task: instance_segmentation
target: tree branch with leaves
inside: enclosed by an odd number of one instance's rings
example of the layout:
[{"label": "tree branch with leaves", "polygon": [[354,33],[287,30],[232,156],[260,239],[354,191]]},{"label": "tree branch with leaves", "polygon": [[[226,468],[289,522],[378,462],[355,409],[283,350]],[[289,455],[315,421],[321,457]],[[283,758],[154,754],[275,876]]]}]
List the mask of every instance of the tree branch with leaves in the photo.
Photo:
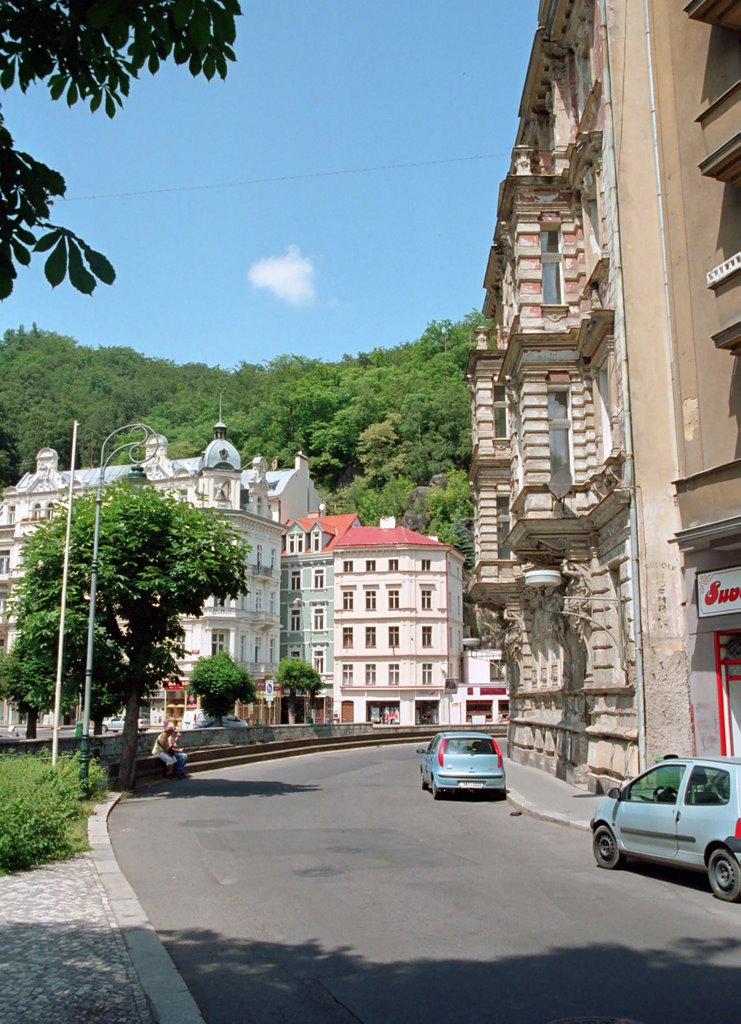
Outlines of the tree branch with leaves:
[{"label": "tree branch with leaves", "polygon": [[[235,61],[236,17],[242,13],[237,0],[4,0],[0,7],[0,89],[18,88],[25,94],[32,84],[45,83],[53,100],[65,99],[68,106],[85,101],[93,113],[101,107],[111,119],[122,106],[132,82],[144,68],[155,75],[163,63],[171,59],[178,65],[186,65],[193,76],[226,78],[229,62]],[[0,114],[0,300],[11,295],[19,266],[28,267],[35,253],[49,253],[45,261],[45,277],[54,288],[68,276],[71,284],[82,293],[91,294],[99,281],[111,285],[116,273],[108,260],[68,228],[49,222],[54,200],[65,196],[66,184],[62,175],[17,148]]]}]

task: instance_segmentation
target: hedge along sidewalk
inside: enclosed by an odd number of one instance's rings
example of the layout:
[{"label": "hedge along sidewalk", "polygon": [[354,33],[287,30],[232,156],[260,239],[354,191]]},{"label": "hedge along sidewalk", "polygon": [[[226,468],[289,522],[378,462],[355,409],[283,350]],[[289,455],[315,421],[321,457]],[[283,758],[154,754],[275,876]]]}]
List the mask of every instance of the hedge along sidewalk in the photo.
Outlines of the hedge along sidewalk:
[{"label": "hedge along sidewalk", "polygon": [[122,794],[112,794],[106,801],[98,805],[88,824],[88,831],[92,860],[105,893],[117,927],[123,939],[132,964],[158,1024],[204,1024],[204,1020],[191,994],[149,920],[134,891],[119,868],[108,832],[108,816]]}]

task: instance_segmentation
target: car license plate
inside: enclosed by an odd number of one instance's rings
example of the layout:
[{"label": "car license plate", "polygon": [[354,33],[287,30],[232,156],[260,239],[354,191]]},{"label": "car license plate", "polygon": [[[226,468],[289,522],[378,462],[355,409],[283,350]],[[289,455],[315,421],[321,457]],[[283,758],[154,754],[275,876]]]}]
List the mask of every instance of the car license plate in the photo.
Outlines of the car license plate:
[{"label": "car license plate", "polygon": [[459,788],[476,789],[484,788],[484,782],[459,782]]}]

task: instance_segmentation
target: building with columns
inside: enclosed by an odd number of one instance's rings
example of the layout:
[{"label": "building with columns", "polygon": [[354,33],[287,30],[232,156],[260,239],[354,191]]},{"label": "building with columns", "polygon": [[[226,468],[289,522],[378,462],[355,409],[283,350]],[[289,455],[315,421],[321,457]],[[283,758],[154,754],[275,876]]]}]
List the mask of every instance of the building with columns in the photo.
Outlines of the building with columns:
[{"label": "building with columns", "polygon": [[[500,188],[495,233],[486,269],[484,313],[496,326],[479,332],[467,369],[473,402],[474,454],[471,477],[477,512],[473,597],[501,617],[510,678],[510,756],[593,788],[610,785],[667,752],[741,752],[741,674],[732,666],[740,660],[741,594],[741,425],[739,204],[738,63],[741,3],[710,0],[541,0],[510,169]],[[727,593],[721,620],[719,602],[702,608],[701,595]]]}]

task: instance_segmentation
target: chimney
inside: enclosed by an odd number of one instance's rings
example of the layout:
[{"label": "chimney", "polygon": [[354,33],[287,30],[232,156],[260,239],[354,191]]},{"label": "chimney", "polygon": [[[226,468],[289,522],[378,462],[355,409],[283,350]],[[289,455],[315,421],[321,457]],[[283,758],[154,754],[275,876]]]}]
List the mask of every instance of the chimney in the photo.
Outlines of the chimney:
[{"label": "chimney", "polygon": [[392,516],[385,517],[381,517],[379,525],[381,529],[391,530],[396,527],[396,518]]}]

